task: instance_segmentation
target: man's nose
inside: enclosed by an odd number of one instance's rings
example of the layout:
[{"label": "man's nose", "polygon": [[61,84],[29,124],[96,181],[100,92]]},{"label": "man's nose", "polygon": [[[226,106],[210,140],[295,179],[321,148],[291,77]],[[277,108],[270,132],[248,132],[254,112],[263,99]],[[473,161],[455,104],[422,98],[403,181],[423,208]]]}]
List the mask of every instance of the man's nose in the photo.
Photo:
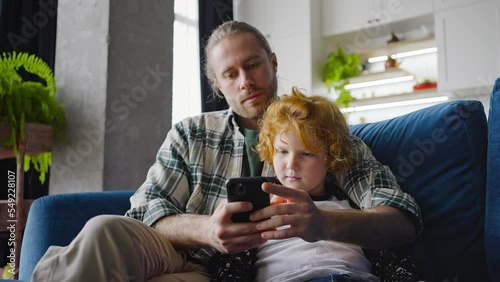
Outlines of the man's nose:
[{"label": "man's nose", "polygon": [[242,90],[246,90],[250,89],[254,86],[255,82],[251,73],[247,71],[242,71],[241,76],[240,74],[241,82],[240,81],[241,88]]}]

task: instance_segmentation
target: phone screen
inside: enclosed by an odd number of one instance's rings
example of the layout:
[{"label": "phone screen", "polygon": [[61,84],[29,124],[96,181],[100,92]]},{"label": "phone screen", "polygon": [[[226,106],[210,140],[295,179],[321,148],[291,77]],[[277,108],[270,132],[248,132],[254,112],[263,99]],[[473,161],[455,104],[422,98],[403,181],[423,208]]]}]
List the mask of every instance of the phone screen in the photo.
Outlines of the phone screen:
[{"label": "phone screen", "polygon": [[269,182],[276,183],[276,178],[270,177],[242,177],[238,178],[232,178],[226,181],[226,186],[228,198],[228,202],[246,201],[252,203],[253,207],[251,211],[234,214],[231,219],[235,222],[249,222],[249,216],[251,212],[267,207],[270,203],[270,195],[262,190],[262,184],[265,182]]}]

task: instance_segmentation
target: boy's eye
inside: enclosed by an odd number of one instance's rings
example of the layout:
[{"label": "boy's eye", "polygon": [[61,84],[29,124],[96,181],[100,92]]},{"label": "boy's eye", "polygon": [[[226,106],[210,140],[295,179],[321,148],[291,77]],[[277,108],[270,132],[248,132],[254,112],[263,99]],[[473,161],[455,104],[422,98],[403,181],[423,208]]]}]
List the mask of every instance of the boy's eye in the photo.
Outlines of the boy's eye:
[{"label": "boy's eye", "polygon": [[313,156],[314,154],[309,152],[305,152],[303,153],[302,154],[302,155],[307,156]]},{"label": "boy's eye", "polygon": [[275,152],[277,154],[284,154],[288,152],[289,151],[284,150],[280,150],[276,149]]}]

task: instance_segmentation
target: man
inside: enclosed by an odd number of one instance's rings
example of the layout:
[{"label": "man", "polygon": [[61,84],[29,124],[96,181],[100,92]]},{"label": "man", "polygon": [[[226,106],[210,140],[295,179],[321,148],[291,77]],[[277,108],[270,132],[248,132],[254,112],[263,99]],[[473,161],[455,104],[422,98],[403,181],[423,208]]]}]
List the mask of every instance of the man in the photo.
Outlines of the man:
[{"label": "man", "polygon": [[[274,172],[268,163],[262,163],[252,150],[256,141],[258,122],[269,102],[276,98],[277,84],[277,58],[260,32],[248,24],[233,21],[225,23],[213,32],[206,46],[206,73],[216,93],[220,91],[230,106],[229,110],[204,114],[183,120],[170,130],[144,183],[131,198],[131,208],[125,216],[99,216],[89,221],[82,231],[68,247],[51,247],[34,270],[33,281],[137,281],[144,281],[162,275],[163,281],[209,281],[205,265],[216,251],[226,254],[234,254],[257,247],[268,240],[299,237],[306,241],[331,240],[355,244],[367,248],[383,248],[399,246],[413,242],[421,229],[419,209],[412,198],[401,191],[396,184],[377,187],[378,175],[371,175],[370,179],[354,179],[350,196],[365,210],[347,212],[321,211],[301,192],[274,184],[264,184],[264,191],[288,199],[289,203],[270,206],[252,214],[250,223],[232,223],[231,216],[235,213],[251,210],[251,204],[244,202],[228,203],[226,199],[225,180],[232,177],[257,175],[272,176]],[[293,226],[285,230],[274,229],[284,225]],[[375,201],[381,205],[371,207]]]}]

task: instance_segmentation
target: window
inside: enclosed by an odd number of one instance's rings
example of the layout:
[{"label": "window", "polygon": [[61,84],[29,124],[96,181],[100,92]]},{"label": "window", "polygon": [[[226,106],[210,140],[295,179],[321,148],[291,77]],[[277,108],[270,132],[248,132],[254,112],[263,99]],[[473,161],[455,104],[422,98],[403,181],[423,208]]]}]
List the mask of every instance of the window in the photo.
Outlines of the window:
[{"label": "window", "polygon": [[175,123],[186,117],[197,115],[201,113],[200,67],[199,64],[200,59],[199,52],[198,17],[198,0],[175,0],[174,6],[175,18],[174,25],[173,58],[173,97],[172,122]]}]

